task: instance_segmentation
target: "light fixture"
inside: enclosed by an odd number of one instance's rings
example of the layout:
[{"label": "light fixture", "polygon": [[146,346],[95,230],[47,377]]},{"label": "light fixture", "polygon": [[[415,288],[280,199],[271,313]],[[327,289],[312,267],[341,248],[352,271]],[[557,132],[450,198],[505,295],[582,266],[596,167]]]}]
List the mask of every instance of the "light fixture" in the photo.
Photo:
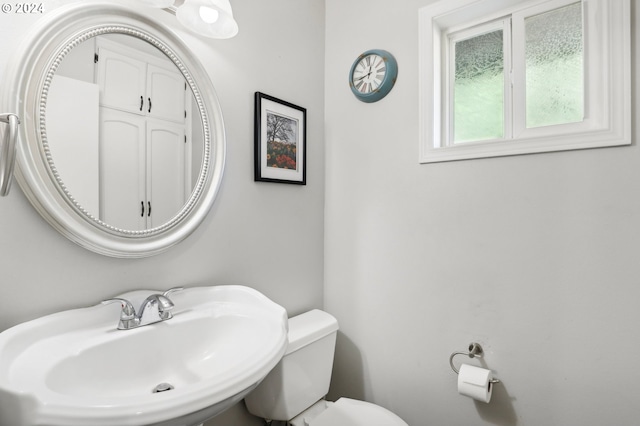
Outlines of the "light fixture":
[{"label": "light fixture", "polygon": [[220,39],[225,39],[233,37],[238,33],[238,25],[234,18],[231,6],[229,0],[185,0],[183,4],[177,7],[176,14],[178,21],[187,28],[203,36]]},{"label": "light fixture", "polygon": [[174,4],[174,0],[137,0],[140,2],[148,6],[158,8],[166,8],[170,7]]}]

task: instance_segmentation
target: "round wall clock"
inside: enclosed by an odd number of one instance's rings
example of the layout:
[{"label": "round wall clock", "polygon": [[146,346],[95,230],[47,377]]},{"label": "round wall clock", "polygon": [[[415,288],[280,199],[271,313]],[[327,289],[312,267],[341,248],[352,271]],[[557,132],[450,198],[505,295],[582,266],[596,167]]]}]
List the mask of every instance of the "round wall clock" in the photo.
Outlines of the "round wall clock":
[{"label": "round wall clock", "polygon": [[350,86],[353,93],[359,100],[369,103],[378,101],[386,96],[391,90],[396,82],[398,71],[397,63],[392,54],[384,50],[375,49],[364,52],[354,61],[349,74]]}]

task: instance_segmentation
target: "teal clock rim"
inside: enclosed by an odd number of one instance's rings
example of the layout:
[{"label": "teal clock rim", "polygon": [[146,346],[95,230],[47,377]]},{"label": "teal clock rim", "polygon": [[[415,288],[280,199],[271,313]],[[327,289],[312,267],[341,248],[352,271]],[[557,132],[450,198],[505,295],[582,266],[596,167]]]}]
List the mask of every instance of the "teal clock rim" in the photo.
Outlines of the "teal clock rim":
[{"label": "teal clock rim", "polygon": [[[349,74],[349,85],[352,92],[359,100],[369,103],[378,101],[385,97],[391,90],[394,86],[397,79],[398,71],[398,66],[395,57],[388,51],[380,49],[372,49],[364,52],[358,56],[351,66]],[[387,65],[387,72],[384,79],[379,87],[371,93],[365,94],[358,91],[353,84],[353,74],[357,65],[362,58],[374,54],[383,58]]]}]

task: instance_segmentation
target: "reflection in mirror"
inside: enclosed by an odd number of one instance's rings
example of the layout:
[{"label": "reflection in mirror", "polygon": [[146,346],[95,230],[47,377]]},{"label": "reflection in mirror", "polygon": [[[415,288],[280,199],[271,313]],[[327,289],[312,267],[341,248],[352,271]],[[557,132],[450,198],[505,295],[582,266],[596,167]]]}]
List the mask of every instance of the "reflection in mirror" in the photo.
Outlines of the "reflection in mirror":
[{"label": "reflection in mirror", "polygon": [[130,231],[146,230],[162,226],[180,212],[191,195],[200,176],[204,149],[203,127],[195,97],[180,71],[173,62],[154,46],[135,37],[121,34],[106,34],[88,39],[74,47],[62,60],[50,85],[45,115],[47,137],[52,161],[67,195],[93,218],[115,228]]}]

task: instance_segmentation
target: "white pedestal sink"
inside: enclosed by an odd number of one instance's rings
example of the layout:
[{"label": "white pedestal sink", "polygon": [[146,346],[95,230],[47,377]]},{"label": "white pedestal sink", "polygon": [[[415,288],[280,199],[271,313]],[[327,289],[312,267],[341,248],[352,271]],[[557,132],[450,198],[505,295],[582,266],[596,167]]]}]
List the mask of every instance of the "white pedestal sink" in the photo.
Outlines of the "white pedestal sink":
[{"label": "white pedestal sink", "polygon": [[[170,296],[175,305],[172,319],[131,330],[116,330],[121,310],[119,304],[101,305],[57,313],[18,325],[0,334],[0,426],[192,426],[202,423],[239,401],[262,380],[281,358],[287,346],[287,315],[284,309],[253,289],[240,286],[214,286],[185,289]],[[132,301],[136,307],[152,291],[137,291],[118,296]],[[171,390],[153,393],[158,385]]]}]

